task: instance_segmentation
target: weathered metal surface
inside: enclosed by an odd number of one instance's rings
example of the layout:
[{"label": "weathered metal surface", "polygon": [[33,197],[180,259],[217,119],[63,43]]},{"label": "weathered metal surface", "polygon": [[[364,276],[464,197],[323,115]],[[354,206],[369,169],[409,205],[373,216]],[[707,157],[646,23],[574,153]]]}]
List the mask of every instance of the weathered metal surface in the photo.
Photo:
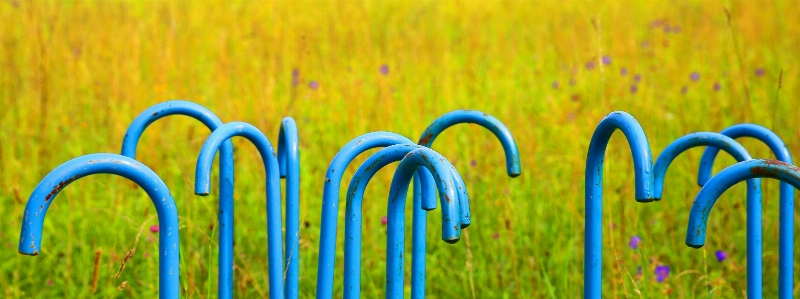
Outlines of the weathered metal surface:
[{"label": "weathered metal surface", "polygon": [[443,228],[444,240],[449,243],[456,243],[460,238],[461,227],[457,224],[460,218],[458,206],[454,207],[450,204],[459,205],[459,201],[455,200],[458,188],[452,174],[452,166],[443,156],[428,148],[418,148],[408,153],[400,163],[394,175],[390,189],[387,219],[387,244],[386,267],[387,271],[386,284],[386,298],[404,298],[404,267],[405,243],[405,203],[409,185],[415,171],[422,167],[429,169],[436,183],[442,207],[442,223],[453,223],[452,227],[456,234],[446,234],[449,229]]},{"label": "weathered metal surface", "polygon": [[[782,161],[754,159],[738,163],[724,169],[714,176],[705,184],[696,197],[690,213],[685,243],[690,247],[701,248],[705,243],[708,217],[718,198],[727,190],[734,185],[745,180],[757,178],[768,178],[777,179],[796,188],[800,188],[800,168]],[[779,280],[785,279],[782,275],[779,271]],[[779,297],[784,294],[779,292]],[[790,292],[789,299],[792,296]]]},{"label": "weathered metal surface", "polygon": [[[780,187],[779,215],[779,298],[792,298],[793,287],[794,239],[794,188],[786,182],[781,182]],[[767,145],[774,154],[777,160],[792,164],[793,160],[788,148],[779,136],[767,128],[754,124],[736,124],[725,129],[720,133],[732,138],[750,137],[755,138]],[[702,187],[711,177],[713,164],[719,149],[714,147],[708,147],[703,154],[699,168],[698,183]]]},{"label": "weathered metal surface", "polygon": [[299,260],[300,252],[299,248],[300,198],[300,157],[298,129],[294,120],[290,117],[285,117],[282,122],[279,134],[277,158],[280,169],[280,176],[286,179],[286,206],[285,211],[286,215],[285,226],[285,250],[284,248],[285,262],[284,266],[286,269],[284,291],[287,299],[295,299],[299,297]]},{"label": "weathered metal surface", "polygon": [[[763,282],[762,273],[763,266],[762,255],[763,248],[762,235],[762,199],[760,178],[747,180],[747,288],[748,298],[761,298]],[[704,146],[709,146],[720,149],[730,154],[739,162],[750,160],[751,156],[741,145],[731,138],[718,133],[708,132],[690,133],[674,141],[658,156],[653,169],[655,178],[654,185],[654,196],[658,201],[662,198],[665,176],[670,163],[679,155],[690,148]]]},{"label": "weathered metal surface", "polygon": [[267,245],[270,298],[284,298],[283,273],[283,254],[281,245],[282,241],[280,171],[277,158],[272,144],[264,134],[252,125],[242,122],[232,122],[221,126],[212,132],[203,145],[197,161],[195,180],[195,195],[208,195],[210,191],[210,185],[211,167],[215,156],[220,147],[232,137],[243,137],[249,140],[260,153],[267,177],[265,181],[266,185],[267,228],[268,236]]},{"label": "weathered metal surface", "polygon": [[[467,123],[476,124],[485,128],[492,132],[502,144],[505,153],[507,172],[510,177],[518,177],[521,173],[521,167],[519,151],[516,142],[508,128],[496,118],[484,112],[472,110],[457,110],[445,114],[436,119],[426,128],[419,140],[418,144],[431,148],[436,137],[448,128],[458,124]],[[426,241],[423,233],[412,235],[413,242],[412,251],[414,257],[412,261],[411,298],[425,298],[425,276],[426,268],[425,263]],[[468,200],[461,199],[466,196],[466,189],[460,175],[456,177],[459,188],[464,187],[464,192],[460,192],[459,196],[462,212],[462,228],[467,228],[471,222],[471,216]],[[430,202],[423,202],[423,208],[430,210],[436,207],[435,196],[426,197]],[[425,231],[421,228],[414,227],[414,231],[420,230]],[[414,214],[415,220],[418,215]]]},{"label": "weathered metal surface", "polygon": [[[218,289],[218,299],[233,299],[233,278],[234,274],[233,263],[234,259],[233,246],[234,220],[233,216],[234,210],[233,192],[234,186],[234,166],[232,142],[226,141],[220,150],[220,172],[219,183],[220,187],[218,216],[219,226],[219,248],[218,271],[219,280]],[[199,121],[212,131],[224,124],[216,115],[206,108],[198,104],[186,101],[175,100],[157,104],[145,110],[134,119],[128,128],[123,141],[121,154],[135,159],[138,142],[148,126],[159,119],[171,115],[182,115],[191,117]]]},{"label": "weathered metal surface", "polygon": [[167,187],[159,177],[148,167],[128,157],[114,154],[90,154],[67,161],[50,172],[37,186],[32,193],[26,205],[22,223],[19,246],[19,253],[27,255],[38,255],[41,247],[42,233],[42,227],[47,211],[59,192],[69,184],[83,177],[95,174],[112,174],[124,177],[139,185],[148,195],[155,206],[161,231],[159,235],[159,298],[180,298],[180,245],[178,215],[175,203]]},{"label": "weathered metal surface", "polygon": [[418,143],[419,144],[430,148],[434,141],[439,134],[451,126],[462,123],[471,123],[479,125],[489,130],[496,136],[501,143],[505,152],[507,172],[509,176],[514,177],[521,175],[520,157],[517,145],[510,131],[504,124],[494,117],[481,111],[471,110],[457,110],[443,115],[438,118],[425,129]]},{"label": "weathered metal surface", "polygon": [[[415,144],[410,139],[391,132],[372,132],[360,136],[347,143],[334,157],[326,173],[324,184],[321,221],[320,226],[320,238],[316,292],[316,298],[321,299],[333,298],[334,268],[336,244],[340,184],[345,170],[355,157],[367,150],[379,147],[385,147],[398,144]],[[421,196],[420,201],[425,201],[425,197],[435,197],[436,190],[430,187],[418,191],[415,184],[414,196]],[[421,169],[417,174],[430,176],[427,169]]]},{"label": "weathered metal surface", "polygon": [[[350,183],[347,193],[347,200],[345,218],[344,298],[360,298],[360,292],[362,221],[362,205],[364,192],[369,182],[378,171],[390,163],[400,161],[413,150],[426,147],[412,144],[401,144],[387,147],[370,156],[358,169]],[[426,230],[426,211],[421,208],[421,199],[415,196],[413,204],[413,236],[421,235],[422,238],[414,238],[414,240],[424,239]],[[460,227],[459,217],[442,223],[442,235],[444,240],[450,240],[458,234],[455,227]],[[428,175],[422,175],[415,179],[415,186],[419,184],[424,188],[431,186],[437,186],[429,172],[424,173]],[[457,206],[458,202],[453,199],[443,204],[444,209],[449,209],[458,213]],[[412,250],[412,258],[414,262],[420,260],[424,263],[425,250],[420,253]],[[446,175],[455,177],[458,173],[450,173]],[[442,211],[447,215],[453,212]],[[439,190],[440,194],[444,194],[444,190]]]},{"label": "weathered metal surface", "polygon": [[604,158],[606,149],[611,136],[618,129],[622,131],[627,139],[633,156],[635,179],[635,192],[636,200],[640,202],[649,202],[654,200],[653,188],[654,178],[652,167],[652,157],[647,139],[639,123],[629,113],[619,111],[610,113],[599,123],[592,137],[588,151],[585,174],[585,231],[584,298],[598,299],[602,298],[602,189]]}]

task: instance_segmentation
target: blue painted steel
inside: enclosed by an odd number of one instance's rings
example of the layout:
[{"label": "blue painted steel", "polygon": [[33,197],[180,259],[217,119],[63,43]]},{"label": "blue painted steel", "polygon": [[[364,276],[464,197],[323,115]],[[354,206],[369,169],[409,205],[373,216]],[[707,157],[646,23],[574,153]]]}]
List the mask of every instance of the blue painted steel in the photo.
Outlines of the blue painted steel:
[{"label": "blue painted steel", "polygon": [[[793,289],[794,237],[794,188],[786,182],[780,183],[779,217],[779,298],[791,298]],[[753,124],[737,124],[727,128],[720,133],[732,138],[749,137],[755,138],[766,144],[773,152],[777,160],[787,163],[792,164],[793,160],[787,147],[780,137],[765,127]],[[701,187],[710,180],[713,164],[719,149],[714,147],[708,147],[703,154],[699,170],[698,183]]]},{"label": "blue painted steel", "polygon": [[[491,131],[501,143],[505,152],[507,172],[511,178],[521,175],[521,165],[518,147],[509,129],[501,122],[489,114],[473,110],[456,110],[443,115],[433,121],[423,133],[418,144],[431,148],[436,137],[448,128],[461,123],[471,123],[479,125]],[[415,233],[419,231],[424,232],[424,228],[414,226],[414,233],[412,237],[412,269],[411,298],[425,298],[425,277],[426,267],[425,263],[426,241],[424,233]],[[459,198],[461,203],[463,228],[467,227],[471,221],[469,202],[461,199],[461,194]],[[415,225],[425,225],[426,215],[421,213],[413,213]],[[429,196],[422,199],[428,199],[429,203],[423,203],[423,208],[430,210],[436,207],[435,196]],[[459,185],[464,186],[463,180]],[[417,221],[417,217],[422,218]]]},{"label": "blue painted steel", "polygon": [[[690,247],[699,248],[703,246],[705,242],[708,217],[717,199],[730,187],[744,180],[756,178],[773,178],[789,184],[795,188],[800,188],[800,168],[781,161],[756,159],[741,162],[724,169],[707,182],[695,198],[690,214],[685,243]],[[779,293],[779,296],[787,296],[791,298],[792,294]],[[779,273],[779,280],[785,279],[782,273]]]},{"label": "blue painted steel", "polygon": [[[360,298],[360,292],[362,221],[362,205],[364,192],[369,182],[376,173],[386,165],[401,160],[413,150],[426,147],[412,144],[400,144],[384,148],[372,155],[359,167],[350,183],[347,194],[347,201],[345,219],[344,298]],[[425,217],[420,218],[416,215],[426,213],[421,207],[421,199],[416,196],[414,204],[413,235],[421,234],[424,238],[426,228]],[[442,222],[443,239],[450,239],[457,235],[457,231],[453,228],[461,225],[457,222]],[[426,188],[437,185],[432,181],[434,177],[419,176],[415,180],[415,185],[421,184],[422,188]],[[449,201],[444,209],[451,209],[457,212],[457,201]],[[424,256],[412,255],[413,261],[422,260],[424,263]],[[459,173],[451,173],[447,176],[455,176]],[[451,214],[446,210],[444,214]],[[416,221],[422,221],[421,225]],[[440,193],[445,192],[440,189]],[[459,220],[455,218],[449,220]]]},{"label": "blue painted steel", "polygon": [[281,216],[280,173],[278,161],[271,143],[263,133],[252,125],[242,122],[231,122],[217,128],[204,143],[197,161],[195,181],[195,195],[208,195],[210,191],[211,166],[217,152],[223,144],[231,138],[237,136],[246,138],[255,145],[261,156],[266,171],[266,194],[267,226],[268,238],[267,243],[270,298],[284,298],[283,277],[283,255],[281,246],[282,234]]},{"label": "blue painted steel", "polygon": [[178,214],[176,205],[167,187],[159,177],[148,167],[128,157],[112,154],[90,154],[67,161],[53,170],[37,185],[27,202],[23,219],[18,252],[27,255],[38,255],[41,247],[42,233],[42,227],[46,213],[58,193],[71,183],[83,177],[95,174],[112,174],[124,177],[129,179],[138,185],[148,194],[156,208],[160,228],[159,241],[159,298],[180,298],[180,246]]},{"label": "blue painted steel", "polygon": [[618,129],[623,132],[629,143],[633,158],[635,177],[635,192],[636,200],[640,202],[649,202],[654,200],[653,193],[654,176],[652,169],[652,157],[647,139],[639,123],[629,113],[619,111],[608,114],[598,125],[593,135],[589,147],[585,175],[585,248],[584,281],[584,298],[601,299],[602,293],[602,189],[604,158],[607,145],[613,133]]},{"label": "blue painted steel", "polygon": [[284,290],[287,299],[296,299],[299,295],[299,257],[300,253],[299,249],[300,197],[300,172],[299,141],[298,130],[295,121],[290,117],[285,117],[282,121],[278,142],[278,148],[277,159],[279,163],[280,171],[280,176],[286,179],[286,208],[285,212],[286,216],[285,227],[285,267],[286,269]]},{"label": "blue painted steel", "polygon": [[[386,283],[386,298],[404,298],[404,267],[405,243],[405,205],[407,192],[412,176],[417,169],[423,167],[429,169],[433,176],[439,190],[440,200],[442,207],[442,223],[457,223],[461,217],[458,207],[444,207],[454,201],[457,206],[461,203],[456,199],[458,189],[454,176],[450,174],[454,168],[443,156],[428,148],[418,148],[408,153],[400,163],[394,175],[390,189],[389,202],[387,217],[387,257],[386,268],[387,272]],[[455,243],[460,239],[460,226],[453,225],[456,234],[443,236],[444,242]],[[448,229],[443,226],[443,234],[447,233]]]},{"label": "blue painted steel", "polygon": [[[334,265],[335,259],[340,184],[345,170],[355,157],[367,150],[379,147],[385,147],[398,144],[415,144],[410,139],[391,132],[372,132],[360,136],[347,143],[334,157],[326,173],[324,185],[320,233],[320,241],[317,277],[316,298],[322,299],[333,298]],[[419,201],[425,201],[426,196],[435,196],[435,190],[431,188],[424,190],[417,190],[416,184],[414,194],[423,198]],[[429,177],[429,182],[434,179],[426,169],[420,169],[417,175]]]},{"label": "blue painted steel", "polygon": [[[501,143],[505,152],[507,172],[510,177],[518,177],[521,173],[520,157],[517,145],[510,131],[504,124],[494,117],[481,111],[471,110],[457,110],[445,114],[433,121],[425,130],[419,140],[418,144],[431,148],[434,141],[444,130],[455,125],[463,123],[471,123],[479,125],[491,131],[498,139]],[[434,209],[436,204],[435,198],[429,198],[427,202],[422,205],[428,209]],[[462,208],[467,210],[461,214],[469,217],[469,206],[462,203]],[[467,225],[470,219],[467,219]]]},{"label": "blue painted steel", "polygon": [[[220,165],[221,171],[219,179],[220,190],[218,216],[219,225],[218,298],[223,299],[229,299],[233,297],[233,263],[234,259],[233,246],[234,222],[233,218],[234,208],[233,194],[234,186],[233,148],[231,141],[226,141],[220,150]],[[175,100],[157,104],[145,110],[137,116],[128,128],[124,138],[121,153],[122,155],[135,159],[138,142],[148,126],[160,118],[172,115],[183,115],[191,117],[201,122],[212,131],[224,124],[216,115],[206,108],[198,104],[186,101]]]},{"label": "blue painted steel", "polygon": [[[749,179],[747,183],[747,276],[747,298],[761,298],[763,285],[762,270],[762,252],[763,248],[762,235],[762,219],[761,186],[760,179]],[[739,162],[752,159],[749,153],[738,143],[731,138],[718,133],[708,132],[700,132],[686,135],[672,142],[659,156],[656,161],[653,169],[655,177],[654,188],[654,196],[657,200],[662,198],[665,175],[670,164],[678,155],[691,148],[701,146],[709,146],[722,149],[730,154]]]}]

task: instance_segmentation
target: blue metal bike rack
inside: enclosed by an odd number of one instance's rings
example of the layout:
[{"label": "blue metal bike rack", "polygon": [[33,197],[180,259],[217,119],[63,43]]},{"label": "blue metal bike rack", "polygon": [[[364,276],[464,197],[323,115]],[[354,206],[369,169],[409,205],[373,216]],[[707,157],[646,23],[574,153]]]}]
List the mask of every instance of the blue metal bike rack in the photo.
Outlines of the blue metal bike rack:
[{"label": "blue metal bike rack", "polygon": [[[779,299],[792,298],[793,287],[794,237],[794,189],[788,182],[780,182],[779,217]],[[753,124],[736,124],[725,129],[720,133],[732,138],[748,137],[755,138],[767,145],[775,155],[776,159],[789,164],[793,163],[792,157],[785,143],[775,133],[764,127]],[[708,182],[711,176],[713,164],[719,149],[715,147],[709,147],[705,151],[701,159],[698,178],[698,185],[702,186]]]},{"label": "blue metal bike rack", "polygon": [[[762,276],[762,253],[763,249],[762,234],[762,211],[761,202],[762,196],[760,179],[755,178],[747,181],[747,283],[748,298],[761,298],[763,281]],[[741,145],[731,138],[718,133],[708,132],[690,133],[674,141],[658,156],[653,169],[655,177],[654,186],[654,196],[658,201],[662,198],[665,176],[670,163],[679,155],[690,148],[702,146],[707,146],[722,149],[734,157],[739,162],[753,159]]]},{"label": "blue metal bike rack", "polygon": [[[389,204],[387,217],[388,221],[387,226],[388,234],[387,238],[386,287],[386,298],[400,299],[404,298],[404,266],[405,238],[405,205],[408,188],[414,173],[418,168],[425,167],[431,172],[438,187],[440,200],[443,206],[442,213],[442,223],[456,223],[461,216],[458,212],[458,207],[446,206],[451,202],[455,201],[457,206],[461,203],[457,199],[457,184],[452,173],[454,168],[443,156],[428,148],[419,148],[408,153],[400,163],[394,175],[390,189],[390,194],[388,198]],[[449,243],[456,243],[460,237],[460,226],[454,225],[455,235],[447,235],[449,228],[443,227],[443,239]]]},{"label": "blue metal bike rack", "polygon": [[267,231],[269,236],[267,241],[270,296],[274,298],[284,298],[283,271],[283,254],[281,246],[282,228],[281,221],[280,168],[271,143],[263,133],[252,125],[241,122],[231,122],[217,128],[208,138],[202,148],[196,165],[195,188],[195,195],[208,195],[210,191],[210,185],[211,165],[218,150],[231,138],[237,136],[246,138],[255,145],[261,156],[267,177],[266,182]]},{"label": "blue metal bike rack", "polygon": [[53,170],[37,185],[27,202],[23,219],[18,250],[21,254],[30,255],[38,255],[41,249],[42,227],[46,213],[60,191],[73,182],[83,177],[95,174],[112,174],[127,178],[141,187],[148,195],[155,206],[161,231],[159,235],[159,298],[180,298],[180,249],[179,226],[177,208],[173,199],[167,187],[159,177],[148,167],[128,157],[112,154],[91,154],[69,160]]},{"label": "blue metal bike rack", "polygon": [[[234,171],[233,147],[231,141],[226,141],[220,150],[220,169],[219,183],[220,187],[219,202],[219,249],[218,272],[219,277],[218,290],[218,299],[229,299],[233,297],[233,272],[234,268],[233,241],[234,227],[233,212],[234,202],[233,197]],[[146,128],[159,119],[171,115],[184,115],[198,120],[213,132],[224,123],[212,112],[199,104],[186,101],[175,100],[157,104],[148,108],[138,115],[130,124],[123,140],[121,155],[135,159],[138,143]]]},{"label": "blue metal bike rack", "polygon": [[[727,190],[734,185],[742,181],[757,178],[768,178],[777,179],[796,188],[800,188],[800,168],[782,161],[754,159],[738,163],[724,169],[707,181],[696,197],[691,209],[685,242],[687,246],[694,248],[701,248],[705,243],[708,217],[718,198]],[[779,297],[788,295],[779,292]],[[780,281],[786,277],[779,277]],[[793,296],[789,292],[788,297]]]},{"label": "blue metal bike rack", "polygon": [[584,298],[600,299],[602,295],[602,198],[603,170],[606,147],[613,133],[618,129],[622,131],[627,139],[632,153],[635,173],[635,194],[637,202],[650,202],[655,200],[653,187],[654,181],[652,157],[647,139],[639,123],[629,114],[625,112],[612,112],[599,123],[592,137],[589,147],[587,158],[585,174],[585,232],[584,275]]},{"label": "blue metal bike rack", "polygon": [[[415,144],[411,140],[401,135],[389,132],[373,132],[356,137],[345,145],[334,157],[326,173],[324,184],[320,230],[320,238],[316,292],[316,298],[321,299],[333,298],[334,268],[335,258],[340,185],[346,168],[358,155],[370,149],[381,147],[386,147],[398,144]],[[427,197],[435,196],[436,189],[428,188],[424,189],[415,186],[414,196],[421,196],[420,202],[426,202]],[[417,172],[419,176],[428,176],[427,180],[432,182],[433,178],[424,168]]]},{"label": "blue metal bike rack", "polygon": [[[299,262],[299,194],[299,158],[298,135],[296,124],[292,118],[286,116],[283,120],[279,135],[278,158],[281,171],[281,176],[287,180],[286,205],[286,238],[285,245],[286,257],[285,268],[287,266],[285,284],[287,299],[298,298]],[[234,202],[233,197],[234,187],[233,147],[231,141],[226,141],[220,149],[220,172],[219,183],[220,187],[219,202],[219,250],[218,273],[219,277],[218,298],[223,299],[233,298],[233,268]],[[201,122],[212,131],[223,125],[222,121],[212,112],[201,105],[187,101],[173,100],[154,105],[139,114],[130,125],[125,135],[121,152],[125,156],[135,159],[138,142],[148,126],[161,118],[172,115],[182,115],[191,117]]]},{"label": "blue metal bike rack", "polygon": [[[506,163],[506,169],[508,176],[514,178],[521,174],[520,154],[516,143],[509,129],[498,119],[484,112],[473,110],[457,110],[445,114],[433,121],[424,131],[417,144],[431,148],[436,137],[448,128],[458,124],[467,123],[477,124],[492,132],[501,143],[505,153]],[[411,298],[425,298],[426,246],[425,229],[415,225],[425,225],[427,216],[423,213],[414,213],[414,233],[412,237],[412,259]],[[461,201],[462,228],[466,228],[471,223],[471,215],[468,201]],[[423,203],[423,208],[429,210],[436,207],[435,197],[431,196],[422,199],[429,199],[429,203]]]},{"label": "blue metal bike rack", "polygon": [[[347,199],[345,219],[344,298],[360,298],[361,245],[362,229],[362,204],[364,192],[369,182],[378,171],[388,164],[401,160],[414,150],[426,147],[410,144],[399,144],[384,148],[372,155],[359,167],[350,183],[347,194]],[[419,197],[415,197],[413,204],[413,229],[412,236],[420,235],[424,236],[427,228],[424,217],[420,218],[417,214],[424,214]],[[444,240],[450,240],[459,234],[456,228],[461,226],[459,222],[460,218],[449,218],[450,222],[442,222],[442,234]],[[424,189],[437,185],[426,175],[415,177],[415,186],[419,185]],[[460,201],[454,200],[448,200],[443,213],[452,214],[449,210],[453,209],[455,213],[459,212],[457,205]],[[460,186],[459,182],[463,181],[453,167],[450,174],[453,178],[459,190],[467,190]],[[419,255],[412,255],[413,261],[422,260]],[[438,190],[440,194],[447,194],[442,190]],[[421,225],[418,221],[422,221]]]}]

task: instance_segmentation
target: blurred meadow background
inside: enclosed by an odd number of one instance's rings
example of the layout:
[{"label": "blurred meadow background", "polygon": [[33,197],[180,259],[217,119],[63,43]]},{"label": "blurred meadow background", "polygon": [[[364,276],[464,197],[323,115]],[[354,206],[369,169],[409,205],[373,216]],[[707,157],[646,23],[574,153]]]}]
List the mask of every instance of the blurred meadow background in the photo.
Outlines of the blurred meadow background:
[{"label": "blurred meadow background", "polygon": [[[302,172],[300,286],[303,299],[314,296],[322,188],[328,163],[344,143],[369,131],[394,131],[415,140],[438,115],[457,109],[477,109],[495,116],[512,130],[522,155],[523,175],[512,179],[505,174],[503,150],[492,134],[476,125],[455,126],[442,135],[433,148],[449,158],[464,177],[472,200],[473,221],[460,242],[450,246],[440,240],[440,211],[430,212],[427,293],[431,298],[573,298],[581,296],[583,284],[584,165],[590,136],[602,116],[619,109],[635,115],[649,137],[654,157],[674,139],[694,131],[719,131],[734,123],[753,122],[770,128],[785,140],[793,154],[800,153],[798,82],[800,39],[798,1],[464,1],[278,1],[274,2],[45,1],[0,0],[0,252],[0,296],[7,298],[154,298],[157,294],[157,240],[155,212],[146,194],[123,179],[99,175],[70,184],[50,208],[39,257],[22,256],[16,252],[24,204],[36,184],[52,169],[75,156],[99,152],[118,153],[127,126],[144,108],[174,98],[204,104],[226,122],[237,120],[254,124],[276,143],[281,117],[292,116],[300,129]],[[694,149],[675,160],[669,172],[663,201],[639,205],[634,199],[632,163],[626,140],[617,132],[607,150],[604,211],[604,296],[615,298],[739,298],[745,295],[745,187],[737,185],[721,198],[710,218],[707,246],[695,250],[683,245],[688,213],[698,188],[695,180],[701,149]],[[137,158],[157,172],[172,190],[181,218],[183,296],[191,298],[216,297],[216,184],[210,197],[193,195],[194,163],[209,130],[187,117],[167,117],[150,126],[140,142]],[[263,166],[253,145],[236,138],[236,186],[235,291],[238,298],[268,297]],[[364,209],[363,296],[373,298],[384,296],[385,227],[381,224],[394,165],[387,167],[369,184]],[[777,297],[778,182],[764,180],[764,297]],[[341,294],[343,217],[340,206],[336,293]],[[754,157],[774,157],[766,146],[750,139],[740,140]],[[128,251],[135,251],[119,278],[114,277]],[[720,155],[715,170],[736,162],[730,156]],[[363,154],[347,170],[350,175],[368,155]],[[99,268],[98,285],[92,286],[95,265]]]}]

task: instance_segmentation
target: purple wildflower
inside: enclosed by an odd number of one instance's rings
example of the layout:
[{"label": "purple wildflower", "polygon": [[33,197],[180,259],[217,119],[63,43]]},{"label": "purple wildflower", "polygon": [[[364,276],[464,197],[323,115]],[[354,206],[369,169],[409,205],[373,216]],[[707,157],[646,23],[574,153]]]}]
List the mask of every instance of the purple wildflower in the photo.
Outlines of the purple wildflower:
[{"label": "purple wildflower", "polygon": [[670,268],[669,266],[662,265],[658,265],[655,270],[655,274],[658,282],[662,282],[669,276]]},{"label": "purple wildflower", "polygon": [[494,233],[492,236],[493,239],[499,239],[499,233]]},{"label": "purple wildflower", "polygon": [[149,228],[149,230],[153,233],[157,233],[161,230],[160,229],[158,225],[154,225]]},{"label": "purple wildflower", "polygon": [[635,250],[638,249],[639,246],[642,240],[640,240],[642,239],[638,236],[635,235],[630,238],[629,245],[630,248]]},{"label": "purple wildflower", "polygon": [[637,74],[634,75],[634,81],[638,83],[639,82],[641,81],[641,75],[637,73]]},{"label": "purple wildflower", "polygon": [[694,82],[696,82],[700,80],[700,74],[697,72],[692,72],[690,76],[690,79]]},{"label": "purple wildflower", "polygon": [[721,250],[717,250],[715,253],[715,256],[718,261],[720,263],[727,259],[728,255],[727,253]]},{"label": "purple wildflower", "polygon": [[388,75],[389,71],[388,65],[384,64],[380,66],[380,73],[384,75]]},{"label": "purple wildflower", "polygon": [[638,86],[636,84],[633,84],[632,86],[631,84],[630,91],[633,95],[634,94],[638,91]]},{"label": "purple wildflower", "polygon": [[555,80],[557,81],[553,81],[551,85],[553,89],[558,89],[559,87],[559,81]]},{"label": "purple wildflower", "polygon": [[593,60],[591,60],[586,63],[586,68],[587,70],[591,70],[595,68],[595,61]]},{"label": "purple wildflower", "polygon": [[612,61],[612,60],[610,56],[604,55],[602,58],[602,63],[605,65],[610,65]]},{"label": "purple wildflower", "polygon": [[386,226],[388,222],[388,218],[385,216],[384,215],[381,219],[381,224],[385,226],[385,224]]},{"label": "purple wildflower", "polygon": [[636,275],[639,276],[643,275],[643,270],[642,266],[638,266]]},{"label": "purple wildflower", "polygon": [[759,77],[763,76],[764,74],[765,76],[765,69],[763,68],[757,68],[755,71],[755,75]]},{"label": "purple wildflower", "polygon": [[653,20],[650,24],[651,29],[652,28],[656,28],[660,26],[664,23],[664,20],[662,19],[655,19],[657,20]]},{"label": "purple wildflower", "polygon": [[311,81],[310,81],[308,85],[312,90],[316,90],[318,89],[320,84],[319,83],[318,81],[313,80]]},{"label": "purple wildflower", "polygon": [[720,83],[719,82],[715,82],[713,86],[714,91],[720,91],[721,87]]},{"label": "purple wildflower", "polygon": [[297,86],[299,83],[299,70],[296,68],[295,67],[292,71],[292,86]]},{"label": "purple wildflower", "polygon": [[475,160],[471,160],[470,164],[473,168],[474,167],[477,165],[477,161]]},{"label": "purple wildflower", "polygon": [[620,69],[620,74],[621,76],[625,76],[629,73],[628,72],[627,68],[624,67]]},{"label": "purple wildflower", "polygon": [[681,90],[681,94],[685,94],[684,95],[688,93],[688,87],[686,86],[682,86]]}]

